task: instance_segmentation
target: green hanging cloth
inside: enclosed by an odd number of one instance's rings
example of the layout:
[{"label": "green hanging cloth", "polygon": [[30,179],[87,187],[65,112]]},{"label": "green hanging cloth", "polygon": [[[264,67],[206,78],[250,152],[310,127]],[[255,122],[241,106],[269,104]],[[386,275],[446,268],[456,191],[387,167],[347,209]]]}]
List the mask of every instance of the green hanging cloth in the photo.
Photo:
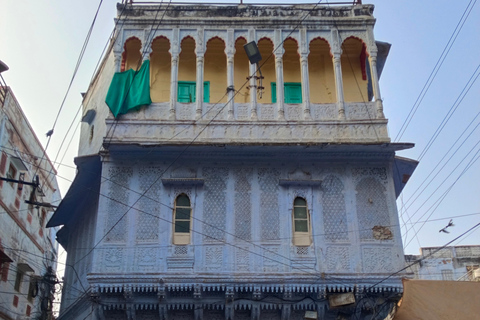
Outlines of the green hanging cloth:
[{"label": "green hanging cloth", "polygon": [[122,72],[115,73],[108,91],[105,102],[109,107],[115,118],[120,114],[124,114],[132,110],[137,110],[144,105],[149,105],[152,103],[150,95],[150,75],[149,60],[143,61],[143,63],[141,68],[136,72],[132,69]]}]

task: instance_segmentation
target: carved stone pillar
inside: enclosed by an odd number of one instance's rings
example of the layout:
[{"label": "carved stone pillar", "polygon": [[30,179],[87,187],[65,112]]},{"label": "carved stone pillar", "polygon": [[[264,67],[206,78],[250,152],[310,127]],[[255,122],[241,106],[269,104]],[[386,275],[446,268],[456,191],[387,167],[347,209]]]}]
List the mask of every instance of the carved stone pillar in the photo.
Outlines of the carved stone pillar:
[{"label": "carved stone pillar", "polygon": [[308,54],[301,54],[300,59],[301,69],[302,89],[303,111],[305,120],[311,120],[310,108],[309,89],[309,84],[308,61]]},{"label": "carved stone pillar", "polygon": [[283,304],[282,309],[281,318],[282,320],[286,320],[290,319],[291,311],[291,305],[289,304]]},{"label": "carved stone pillar", "polygon": [[[256,120],[258,119],[257,112],[257,91],[256,80],[255,76],[257,76],[256,72],[257,68],[257,66],[255,65],[249,64],[249,74],[251,77],[249,81],[249,85],[250,103],[251,114],[250,116],[251,120]],[[256,33],[254,28],[248,30],[248,42],[252,41],[256,41]]]},{"label": "carved stone pillar", "polygon": [[204,68],[204,57],[203,53],[197,53],[197,58],[196,63],[197,61],[196,76],[196,118],[197,120],[201,118],[202,117],[203,103],[204,91],[203,93],[204,72],[203,74]]},{"label": "carved stone pillar", "polygon": [[121,64],[122,57],[121,52],[114,52],[114,71],[116,72],[120,72]]},{"label": "carved stone pillar", "polygon": [[280,120],[284,120],[285,118],[284,103],[284,92],[283,69],[283,54],[279,54],[278,51],[275,56],[276,76],[276,85],[277,97],[278,115],[278,119]]},{"label": "carved stone pillar", "polygon": [[178,75],[178,67],[179,57],[178,53],[172,53],[171,62],[171,72],[170,93],[170,100],[169,119],[171,120],[175,120],[175,113],[177,98]]},{"label": "carved stone pillar", "polygon": [[231,53],[227,55],[227,82],[228,104],[228,120],[234,120],[234,97],[235,93],[234,84],[234,55],[235,54]]},{"label": "carved stone pillar", "polygon": [[372,79],[372,84],[375,101],[376,109],[376,118],[379,119],[384,119],[385,117],[383,111],[383,104],[380,92],[379,85],[378,75],[376,63],[377,61],[377,51],[373,50],[371,50],[369,58],[371,75]]},{"label": "carved stone pillar", "polygon": [[335,78],[336,89],[337,101],[338,116],[339,120],[345,120],[344,94],[343,85],[343,79],[341,63],[341,52],[334,52],[333,57],[334,68]]}]

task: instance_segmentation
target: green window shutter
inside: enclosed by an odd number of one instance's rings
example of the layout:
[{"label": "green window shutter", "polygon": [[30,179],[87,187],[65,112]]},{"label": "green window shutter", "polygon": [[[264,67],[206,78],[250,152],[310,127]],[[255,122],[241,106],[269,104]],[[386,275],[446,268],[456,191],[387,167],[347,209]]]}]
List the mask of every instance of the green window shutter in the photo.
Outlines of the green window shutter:
[{"label": "green window shutter", "polygon": [[195,91],[196,86],[195,82],[191,81],[178,81],[178,86],[177,101],[180,102],[186,103],[195,102],[195,98],[196,89]]},{"label": "green window shutter", "polygon": [[[302,103],[302,96],[301,83],[285,83],[284,86],[284,102],[290,104],[295,104]],[[276,83],[272,81],[271,85],[272,99],[272,103],[277,103]]]},{"label": "green window shutter", "polygon": [[272,99],[272,103],[276,103],[277,101],[276,82],[275,84],[275,82],[271,82],[271,89]]},{"label": "green window shutter", "polygon": [[293,104],[297,104],[302,103],[302,96],[301,83],[285,83],[285,103]]},{"label": "green window shutter", "polygon": [[[178,81],[177,100],[179,102],[188,103],[196,101],[196,82],[192,81]],[[204,85],[204,102],[210,102],[210,82],[205,80]]]},{"label": "green window shutter", "polygon": [[208,103],[210,102],[210,83],[209,81],[205,81],[204,84],[204,98],[203,102]]}]

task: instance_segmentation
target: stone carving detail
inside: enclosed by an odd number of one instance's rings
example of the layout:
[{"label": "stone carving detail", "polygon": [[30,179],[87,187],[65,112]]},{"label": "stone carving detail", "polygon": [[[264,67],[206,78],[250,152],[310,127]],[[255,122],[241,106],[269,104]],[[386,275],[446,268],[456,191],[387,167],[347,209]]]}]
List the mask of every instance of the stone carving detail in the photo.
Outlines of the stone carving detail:
[{"label": "stone carving detail", "polygon": [[323,214],[325,239],[330,242],[341,241],[347,241],[349,237],[347,225],[347,219],[344,195],[344,186],[340,179],[332,175],[330,175],[323,179],[322,186],[323,193],[322,197],[323,203]]},{"label": "stone carving detail", "polygon": [[193,111],[193,104],[181,104],[177,106],[176,115],[178,120],[191,120],[194,118]]},{"label": "stone carving detail", "polygon": [[114,248],[104,248],[104,265],[105,271],[110,272],[120,272],[122,269],[122,265],[124,261],[124,253],[122,249]]},{"label": "stone carving detail", "polygon": [[189,254],[188,253],[188,249],[187,246],[174,246],[174,255],[180,256],[185,255]]},{"label": "stone carving detail", "polygon": [[205,250],[205,258],[206,270],[217,271],[221,269],[223,262],[223,247],[218,246],[215,246],[211,247],[206,247]]},{"label": "stone carving detail", "polygon": [[335,104],[323,104],[321,105],[311,105],[310,107],[312,115],[313,120],[336,120],[338,116],[337,107]]},{"label": "stone carving detail", "polygon": [[370,102],[365,102],[367,103],[351,104],[345,104],[346,118],[349,120],[371,120],[376,119],[376,113],[375,106],[374,104]]},{"label": "stone carving detail", "polygon": [[328,247],[326,254],[327,270],[330,272],[346,272],[350,270],[350,252],[348,247]]},{"label": "stone carving detail", "polygon": [[228,110],[223,103],[222,103],[218,105],[214,104],[204,104],[203,107],[204,109],[202,118],[208,120],[213,120],[211,119],[218,120],[226,120],[227,116],[227,112]]},{"label": "stone carving detail", "polygon": [[365,177],[374,177],[381,181],[382,183],[386,184],[388,180],[387,179],[387,172],[385,167],[355,167],[357,168],[352,168],[352,175],[355,183],[358,183],[358,181]]},{"label": "stone carving detail", "polygon": [[275,247],[269,246],[270,247],[266,247],[263,251],[263,268],[264,272],[277,272],[281,271],[281,266],[282,258],[280,254],[280,249],[279,247]]},{"label": "stone carving detail", "polygon": [[125,214],[129,209],[128,205],[129,192],[127,191],[129,187],[129,181],[132,176],[132,167],[111,167],[109,170],[110,187],[108,191],[107,212],[107,219],[104,232],[106,234],[105,241],[110,242],[126,241],[127,227],[126,229],[127,221],[127,215]]},{"label": "stone carving detail", "polygon": [[309,255],[309,247],[297,247],[299,246],[295,247],[296,249],[296,254],[300,256],[305,256]]},{"label": "stone carving detail", "polygon": [[372,229],[376,226],[390,226],[390,222],[389,213],[384,186],[373,177],[368,177],[363,179],[357,184],[356,191],[356,207],[359,224],[360,240],[375,240]]},{"label": "stone carving detail", "polygon": [[156,271],[158,264],[157,248],[147,247],[149,248],[138,248],[135,253],[135,271],[147,272]]},{"label": "stone carving detail", "polygon": [[139,176],[140,192],[145,195],[138,201],[138,205],[141,211],[137,211],[137,221],[136,240],[140,242],[147,241],[154,241],[158,240],[159,234],[159,228],[160,206],[154,199],[160,199],[160,190],[161,186],[160,177],[162,170],[158,168],[141,167],[139,171]]},{"label": "stone carving detail", "polygon": [[245,169],[238,169],[234,171],[235,184],[234,185],[235,194],[234,199],[235,236],[244,240],[251,240],[251,185],[250,183],[253,170],[250,168]]},{"label": "stone carving detail", "polygon": [[290,120],[300,120],[303,110],[302,111],[302,106],[294,105],[287,105],[286,109],[287,113],[287,119]]},{"label": "stone carving detail", "polygon": [[239,120],[249,120],[250,117],[249,106],[245,105],[240,105],[236,106],[236,119]]},{"label": "stone carving detail", "polygon": [[261,209],[260,207],[261,227],[261,240],[279,240],[279,228],[280,230],[278,199],[278,182],[280,174],[278,170],[274,168],[260,168],[258,171],[258,178],[261,192],[260,197]]},{"label": "stone carving detail", "polygon": [[247,248],[244,250],[237,248],[236,251],[236,255],[235,259],[236,263],[236,270],[239,271],[250,271],[250,255]]},{"label": "stone carving detail", "polygon": [[363,271],[366,273],[382,273],[391,272],[395,271],[392,261],[394,257],[391,248],[363,248]]},{"label": "stone carving detail", "polygon": [[203,175],[205,179],[205,184],[204,211],[203,213],[204,221],[207,222],[204,226],[205,233],[204,238],[205,241],[221,241],[225,240],[226,216],[226,180],[228,177],[228,168],[203,168]]},{"label": "stone carving detail", "polygon": [[275,106],[271,105],[259,105],[259,120],[275,120],[275,114],[276,114],[275,110],[276,110]]}]

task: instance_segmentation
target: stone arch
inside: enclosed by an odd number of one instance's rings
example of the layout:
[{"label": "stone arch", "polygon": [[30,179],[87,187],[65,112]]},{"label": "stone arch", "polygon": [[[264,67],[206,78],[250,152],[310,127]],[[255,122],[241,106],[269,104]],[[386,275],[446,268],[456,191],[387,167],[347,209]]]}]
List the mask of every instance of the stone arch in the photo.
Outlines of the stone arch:
[{"label": "stone arch", "polygon": [[131,69],[136,70],[140,68],[142,61],[142,51],[141,53],[142,45],[142,41],[138,38],[133,36],[127,39],[124,44],[124,50],[122,54],[121,72]]},{"label": "stone arch", "polygon": [[274,43],[269,37],[264,37],[259,39],[257,43],[262,59],[259,63],[262,69],[262,73],[264,77],[263,81],[263,85],[265,89],[262,99],[259,100],[259,103],[272,103],[272,84],[276,83],[275,60],[273,54],[274,47]]},{"label": "stone arch", "polygon": [[368,86],[366,69],[367,63],[366,64],[367,59],[366,44],[362,39],[354,36],[350,36],[343,41],[341,46],[342,48],[341,62],[342,66],[343,84],[344,90],[344,98],[345,102],[364,102],[368,101]]},{"label": "stone arch", "polygon": [[284,89],[284,93],[285,103],[302,103],[302,82],[300,61],[299,48],[299,44],[297,40],[291,37],[289,37],[284,40],[283,45],[284,52],[283,57],[283,71]]},{"label": "stone arch", "polygon": [[320,37],[316,37],[309,42],[309,54],[308,58],[309,74],[310,102],[315,103],[335,103],[336,99],[336,93],[335,80],[334,67],[332,58],[331,47],[327,40]]},{"label": "stone arch", "polygon": [[207,90],[209,89],[209,94],[210,98],[207,101],[224,103],[227,102],[227,64],[225,51],[226,45],[224,40],[217,36],[212,38],[207,41],[206,46],[204,70],[204,80],[206,83],[204,95],[208,94]]},{"label": "stone arch", "polygon": [[150,55],[150,74],[151,96],[152,102],[168,102],[170,99],[170,89],[171,67],[171,57],[170,52],[171,45],[169,39],[164,36],[159,36],[154,39],[153,40],[151,45],[152,51]]},{"label": "stone arch", "polygon": [[250,63],[243,47],[247,42],[247,39],[242,36],[236,39],[235,43],[234,66],[234,87],[237,91],[235,97],[235,103],[246,103],[250,101],[250,93],[248,89],[248,85],[244,85],[247,77],[250,75],[249,68]]},{"label": "stone arch", "polygon": [[196,59],[195,48],[196,44],[195,39],[191,36],[185,36],[180,43],[180,48],[178,68],[178,92],[177,99],[179,102],[190,103],[196,101]]}]

